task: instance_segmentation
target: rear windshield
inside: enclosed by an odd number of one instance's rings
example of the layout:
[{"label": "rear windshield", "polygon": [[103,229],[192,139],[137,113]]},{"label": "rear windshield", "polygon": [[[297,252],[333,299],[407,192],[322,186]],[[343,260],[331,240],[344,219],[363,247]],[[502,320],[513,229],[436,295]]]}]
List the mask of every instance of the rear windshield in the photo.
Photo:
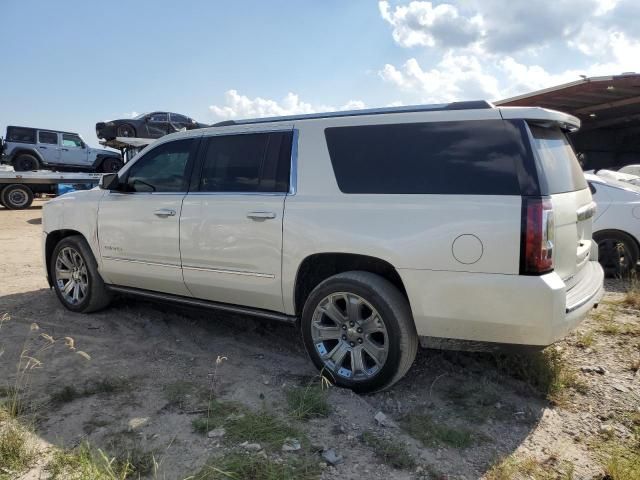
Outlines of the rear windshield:
[{"label": "rear windshield", "polygon": [[533,146],[537,153],[537,166],[541,192],[548,195],[576,191],[588,188],[583,172],[574,152],[565,134],[558,128],[550,128],[530,125],[533,138]]},{"label": "rear windshield", "polygon": [[354,194],[465,194],[488,195],[520,195],[520,187],[516,166],[522,159],[521,137],[517,130],[507,128],[502,120],[482,120],[358,126],[326,128],[325,134],[332,164],[339,188],[343,193]]}]

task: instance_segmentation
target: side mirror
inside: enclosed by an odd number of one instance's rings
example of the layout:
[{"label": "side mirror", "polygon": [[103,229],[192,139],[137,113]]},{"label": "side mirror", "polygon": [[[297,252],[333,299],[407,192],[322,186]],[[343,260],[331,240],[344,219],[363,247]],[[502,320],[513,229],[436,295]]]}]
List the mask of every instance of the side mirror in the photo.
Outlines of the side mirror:
[{"label": "side mirror", "polygon": [[99,188],[105,190],[111,190],[109,191],[117,190],[119,186],[119,179],[117,173],[109,173],[102,175],[99,181]]},{"label": "side mirror", "polygon": [[85,142],[83,140],[81,143],[81,148],[86,149],[87,146]]}]

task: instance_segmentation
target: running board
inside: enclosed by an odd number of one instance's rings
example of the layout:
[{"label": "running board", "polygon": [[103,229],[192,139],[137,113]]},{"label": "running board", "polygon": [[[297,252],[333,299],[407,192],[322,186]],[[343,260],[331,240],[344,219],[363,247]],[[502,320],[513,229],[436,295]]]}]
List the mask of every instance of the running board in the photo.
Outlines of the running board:
[{"label": "running board", "polygon": [[237,314],[247,315],[281,322],[293,325],[297,324],[297,317],[271,311],[216,302],[151,291],[129,287],[107,285],[108,289],[113,292],[142,297],[148,299],[179,304],[192,307],[208,309]]}]

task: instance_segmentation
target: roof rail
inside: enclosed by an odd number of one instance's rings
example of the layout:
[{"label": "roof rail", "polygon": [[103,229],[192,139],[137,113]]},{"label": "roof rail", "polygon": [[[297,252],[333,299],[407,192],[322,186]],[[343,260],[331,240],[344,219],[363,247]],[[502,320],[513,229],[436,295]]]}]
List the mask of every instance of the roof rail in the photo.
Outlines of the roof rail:
[{"label": "roof rail", "polygon": [[372,115],[394,113],[405,113],[435,111],[457,110],[480,109],[484,109],[495,108],[492,104],[483,100],[481,101],[463,101],[444,104],[416,105],[367,109],[317,113],[285,116],[237,120],[225,120],[212,125],[212,127],[219,127],[233,125],[251,124],[301,120],[341,117]]}]

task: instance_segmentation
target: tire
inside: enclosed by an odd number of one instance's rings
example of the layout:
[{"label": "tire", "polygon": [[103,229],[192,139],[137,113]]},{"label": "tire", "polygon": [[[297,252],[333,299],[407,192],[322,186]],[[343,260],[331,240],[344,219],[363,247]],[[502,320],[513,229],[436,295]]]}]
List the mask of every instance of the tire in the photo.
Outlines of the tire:
[{"label": "tire", "polygon": [[104,173],[115,173],[119,171],[123,166],[123,162],[119,158],[115,157],[107,157],[101,162],[100,167],[100,171]]},{"label": "tire", "polygon": [[31,206],[34,196],[32,191],[28,186],[19,184],[9,184],[0,192],[2,203],[2,205],[9,209],[16,210],[26,209]]},{"label": "tire", "polygon": [[[99,273],[96,261],[86,240],[82,236],[77,235],[64,238],[57,244],[50,259],[50,272],[54,289],[59,300],[68,310],[81,313],[90,313],[104,308],[111,302],[111,295]],[[67,293],[64,289],[71,284]],[[85,285],[84,290],[81,284]]]},{"label": "tire", "polygon": [[[418,338],[408,301],[394,285],[380,276],[365,271],[351,271],[332,276],[321,283],[312,291],[304,305],[301,323],[303,341],[308,353],[316,367],[337,385],[361,393],[369,393],[386,389],[402,378],[409,369],[417,352]],[[323,327],[324,338],[317,336]],[[354,306],[349,314],[347,303]],[[334,319],[329,318],[328,310]]]},{"label": "tire", "polygon": [[20,154],[13,160],[12,164],[15,171],[29,171],[38,170],[39,166],[38,159],[34,156],[30,154]]},{"label": "tire", "polygon": [[634,238],[624,232],[620,231],[609,230],[595,233],[592,238],[598,243],[599,255],[599,261],[603,268],[607,277],[626,277],[630,275],[635,271],[640,254],[640,250]]},{"label": "tire", "polygon": [[128,124],[122,124],[124,125],[119,125],[116,132],[118,137],[136,137],[136,131],[135,129],[132,125]]}]

